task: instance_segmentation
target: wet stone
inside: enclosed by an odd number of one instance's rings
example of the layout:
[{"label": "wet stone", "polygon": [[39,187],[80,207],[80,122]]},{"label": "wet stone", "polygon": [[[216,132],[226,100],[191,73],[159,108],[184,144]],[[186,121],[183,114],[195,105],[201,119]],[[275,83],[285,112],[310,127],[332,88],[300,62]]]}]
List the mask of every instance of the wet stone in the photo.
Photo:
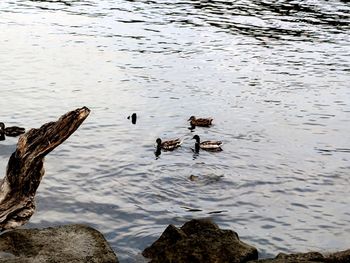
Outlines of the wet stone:
[{"label": "wet stone", "polygon": [[278,254],[275,258],[271,259],[265,259],[250,261],[247,263],[349,263],[350,261],[350,248],[349,250],[332,253],[325,256],[318,252],[299,253],[291,254],[286,254],[282,253]]},{"label": "wet stone", "polygon": [[143,251],[143,256],[150,258],[152,263],[168,263],[172,262],[181,263],[209,263],[213,262],[220,263],[228,262],[235,263],[245,262],[259,258],[257,249],[239,240],[238,234],[230,230],[222,230],[215,224],[209,220],[205,219],[199,220],[192,220],[186,223],[179,229],[173,225],[169,225],[159,239]]}]

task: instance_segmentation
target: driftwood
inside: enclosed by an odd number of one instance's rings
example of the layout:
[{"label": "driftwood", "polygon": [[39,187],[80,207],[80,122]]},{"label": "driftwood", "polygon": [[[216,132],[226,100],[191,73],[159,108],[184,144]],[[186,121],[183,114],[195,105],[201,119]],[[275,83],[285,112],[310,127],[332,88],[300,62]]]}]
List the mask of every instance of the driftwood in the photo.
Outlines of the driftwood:
[{"label": "driftwood", "polygon": [[80,125],[87,117],[90,111],[88,108],[84,107],[67,113],[59,118],[56,122],[47,123],[38,129],[32,129],[19,137],[16,150],[11,156],[9,160],[4,179],[0,183],[0,231],[16,228],[26,223],[35,212],[35,201],[34,199],[37,189],[44,174],[44,169],[43,165],[44,157],[73,134]]}]

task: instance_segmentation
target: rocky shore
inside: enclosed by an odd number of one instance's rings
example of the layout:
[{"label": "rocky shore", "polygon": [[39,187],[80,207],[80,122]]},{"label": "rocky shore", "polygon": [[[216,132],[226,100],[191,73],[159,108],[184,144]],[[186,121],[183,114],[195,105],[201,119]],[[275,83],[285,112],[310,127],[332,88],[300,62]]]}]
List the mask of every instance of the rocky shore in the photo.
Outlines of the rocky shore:
[{"label": "rocky shore", "polygon": [[151,259],[151,263],[247,263],[322,263],[350,263],[350,250],[324,255],[318,252],[314,252],[293,254],[280,254],[272,259],[258,259],[258,250],[254,247],[241,241],[237,233],[231,230],[222,230],[215,224],[209,220],[203,219],[201,220],[192,220],[184,224],[182,227],[178,228],[172,225],[168,226],[159,239],[143,251],[144,256]]},{"label": "rocky shore", "polygon": [[[237,233],[231,230],[220,229],[216,224],[206,219],[190,220],[179,228],[173,225],[168,226],[158,240],[144,250],[142,254],[152,263],[277,263],[350,263],[350,250],[324,255],[318,252],[291,254],[280,254],[272,259],[258,259],[258,250],[254,247],[241,241]],[[76,263],[117,263],[118,259],[101,233],[90,227],[83,225],[68,225],[42,229],[19,229],[0,234],[0,263],[42,263],[46,262],[55,263],[71,262]]]}]

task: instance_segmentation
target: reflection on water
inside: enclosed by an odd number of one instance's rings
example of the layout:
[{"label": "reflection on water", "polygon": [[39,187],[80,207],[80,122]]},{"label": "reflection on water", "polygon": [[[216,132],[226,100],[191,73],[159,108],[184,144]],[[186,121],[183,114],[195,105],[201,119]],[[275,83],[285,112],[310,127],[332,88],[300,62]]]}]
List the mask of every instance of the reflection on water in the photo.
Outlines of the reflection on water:
[{"label": "reflection on water", "polygon": [[[140,262],[139,252],[154,241],[168,224],[181,224],[191,218],[210,217],[222,227],[236,230],[243,240],[258,247],[262,257],[281,252],[345,249],[349,247],[350,217],[348,187],[349,183],[350,115],[349,87],[350,51],[349,34],[350,6],[347,1],[256,1],[252,0],[230,1],[107,0],[95,1],[13,1],[5,0],[0,3],[0,51],[1,121],[11,126],[38,127],[72,109],[86,105],[92,110],[88,119],[72,137],[46,158],[46,174],[38,191],[37,202],[38,210],[27,227],[50,226],[65,223],[87,223],[103,232],[122,262]],[[221,153],[194,152],[193,134],[206,138],[220,138],[225,145]],[[183,146],[172,152],[155,153],[154,142],[158,138],[184,138]],[[0,163],[3,171],[18,139],[9,137],[0,142]],[[187,118],[192,115],[214,117],[214,124],[211,128],[188,127]]]}]

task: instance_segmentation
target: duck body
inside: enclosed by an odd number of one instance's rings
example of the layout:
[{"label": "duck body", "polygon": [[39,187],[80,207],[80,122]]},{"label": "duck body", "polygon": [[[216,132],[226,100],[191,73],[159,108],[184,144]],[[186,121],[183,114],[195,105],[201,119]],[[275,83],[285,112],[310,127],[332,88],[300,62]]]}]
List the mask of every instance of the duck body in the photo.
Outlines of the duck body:
[{"label": "duck body", "polygon": [[5,134],[6,136],[15,137],[20,135],[24,133],[25,133],[25,129],[21,127],[14,126],[8,127],[5,128],[4,122],[3,124],[1,121],[0,126],[0,128],[1,132]]},{"label": "duck body", "polygon": [[172,140],[162,141],[159,137],[156,141],[157,145],[157,150],[161,150],[160,149],[171,151],[181,146],[182,142],[179,138]]},{"label": "duck body", "polygon": [[11,127],[6,127],[5,130],[5,134],[6,136],[15,137],[25,133],[25,129],[21,127],[13,126]]},{"label": "duck body", "polygon": [[198,152],[200,148],[201,149],[209,151],[222,151],[221,145],[222,147],[223,143],[220,141],[209,140],[201,142],[200,139],[201,138],[197,135],[194,135],[193,138],[194,139],[196,140],[195,147],[195,151]]},{"label": "duck body", "polygon": [[190,121],[190,125],[193,127],[197,126],[202,127],[208,127],[212,125],[212,123],[213,119],[211,118],[197,118],[194,116],[192,116],[187,120]]}]

